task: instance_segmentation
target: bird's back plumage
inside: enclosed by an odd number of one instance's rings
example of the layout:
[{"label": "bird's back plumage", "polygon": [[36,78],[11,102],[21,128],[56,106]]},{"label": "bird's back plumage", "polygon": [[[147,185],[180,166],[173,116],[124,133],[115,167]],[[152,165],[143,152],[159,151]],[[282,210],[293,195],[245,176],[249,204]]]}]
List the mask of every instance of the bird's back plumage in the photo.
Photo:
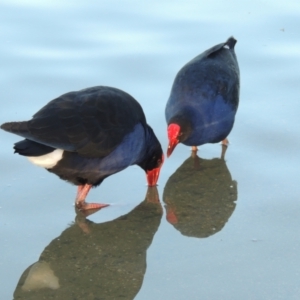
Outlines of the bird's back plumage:
[{"label": "bird's back plumage", "polygon": [[3,124],[1,128],[5,130],[49,147],[62,149],[68,151],[77,153],[84,157],[104,157],[113,151],[122,141],[125,135],[133,131],[135,125],[138,123],[146,124],[145,116],[139,103],[128,94],[118,89],[100,86],[86,89],[76,92],[67,93],[51,101],[36,113],[30,121],[22,122],[11,122]]}]

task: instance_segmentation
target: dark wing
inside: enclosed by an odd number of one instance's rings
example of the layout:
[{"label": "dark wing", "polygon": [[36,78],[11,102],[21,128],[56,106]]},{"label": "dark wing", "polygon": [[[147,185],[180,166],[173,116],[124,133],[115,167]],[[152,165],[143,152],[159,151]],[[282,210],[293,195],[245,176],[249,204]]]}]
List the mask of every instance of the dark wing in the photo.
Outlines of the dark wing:
[{"label": "dark wing", "polygon": [[120,90],[113,88],[99,86],[65,94],[51,101],[34,115],[31,121],[23,122],[18,122],[6,123],[1,126],[2,129],[19,135],[30,140],[52,147],[74,152],[86,157],[104,157],[114,150],[122,141],[125,135],[133,131],[134,126],[139,123],[146,124],[144,113],[139,103],[132,97],[128,94]]}]

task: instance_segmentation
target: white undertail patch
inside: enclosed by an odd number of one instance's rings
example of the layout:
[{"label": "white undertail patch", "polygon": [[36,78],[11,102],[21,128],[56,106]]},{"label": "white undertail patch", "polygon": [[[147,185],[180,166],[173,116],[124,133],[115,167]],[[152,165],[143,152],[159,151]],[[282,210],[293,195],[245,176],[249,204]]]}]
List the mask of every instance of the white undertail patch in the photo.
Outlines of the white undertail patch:
[{"label": "white undertail patch", "polygon": [[60,149],[57,149],[52,152],[41,156],[31,157],[26,157],[28,158],[30,162],[41,167],[48,168],[48,169],[53,167],[62,159],[64,150]]}]

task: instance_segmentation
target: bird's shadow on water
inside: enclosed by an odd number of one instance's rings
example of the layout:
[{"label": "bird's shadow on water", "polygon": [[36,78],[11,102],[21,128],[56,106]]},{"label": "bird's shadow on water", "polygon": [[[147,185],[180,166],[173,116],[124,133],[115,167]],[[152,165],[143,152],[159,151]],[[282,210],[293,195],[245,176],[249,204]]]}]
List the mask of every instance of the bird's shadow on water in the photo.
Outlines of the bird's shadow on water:
[{"label": "bird's shadow on water", "polygon": [[108,222],[97,224],[90,221],[79,212],[70,227],[65,230],[46,247],[37,262],[27,268],[21,276],[14,293],[14,299],[39,299],[133,299],[141,288],[146,270],[146,253],[160,224],[163,211],[156,187],[147,189],[146,199],[127,214]]},{"label": "bird's shadow on water", "polygon": [[221,158],[207,159],[202,159],[194,152],[170,177],[167,182],[164,189],[163,198],[167,212],[166,216],[168,222],[184,235],[190,237],[204,238],[212,235],[221,230],[229,219],[235,208],[238,195],[237,188],[237,182],[232,179],[231,175],[224,159],[224,153],[222,152]]}]

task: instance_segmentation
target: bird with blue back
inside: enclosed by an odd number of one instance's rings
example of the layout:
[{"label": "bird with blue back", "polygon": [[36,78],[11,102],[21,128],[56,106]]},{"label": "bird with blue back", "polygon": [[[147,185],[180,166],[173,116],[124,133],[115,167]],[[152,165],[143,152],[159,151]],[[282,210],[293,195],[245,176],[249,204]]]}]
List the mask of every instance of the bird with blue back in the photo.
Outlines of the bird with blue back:
[{"label": "bird with blue back", "polygon": [[152,129],[147,123],[142,107],[131,95],[119,89],[103,86],[98,86],[81,90],[67,93],[51,101],[38,111],[31,120],[20,122],[9,122],[1,125],[1,129],[25,138],[14,145],[15,152],[26,157],[34,164],[44,168],[50,172],[79,187],[75,201],[76,207],[90,215],[91,210],[98,210],[108,205],[99,203],[87,203],[85,199],[91,188],[100,185],[105,178],[135,164],[141,167],[145,172],[149,186],[155,186],[157,182],[164,157],[160,143]]},{"label": "bird with blue back", "polygon": [[165,114],[168,127],[167,131],[169,142],[167,152],[167,156],[169,157],[179,142],[188,146],[192,146],[192,150],[197,151],[197,146],[209,143],[216,143],[220,142],[227,147],[228,143],[227,137],[233,128],[236,113],[238,108],[239,102],[240,77],[238,64],[234,48],[237,41],[231,36],[226,42],[216,45],[200,54],[183,66],[176,75],[166,107]]}]

